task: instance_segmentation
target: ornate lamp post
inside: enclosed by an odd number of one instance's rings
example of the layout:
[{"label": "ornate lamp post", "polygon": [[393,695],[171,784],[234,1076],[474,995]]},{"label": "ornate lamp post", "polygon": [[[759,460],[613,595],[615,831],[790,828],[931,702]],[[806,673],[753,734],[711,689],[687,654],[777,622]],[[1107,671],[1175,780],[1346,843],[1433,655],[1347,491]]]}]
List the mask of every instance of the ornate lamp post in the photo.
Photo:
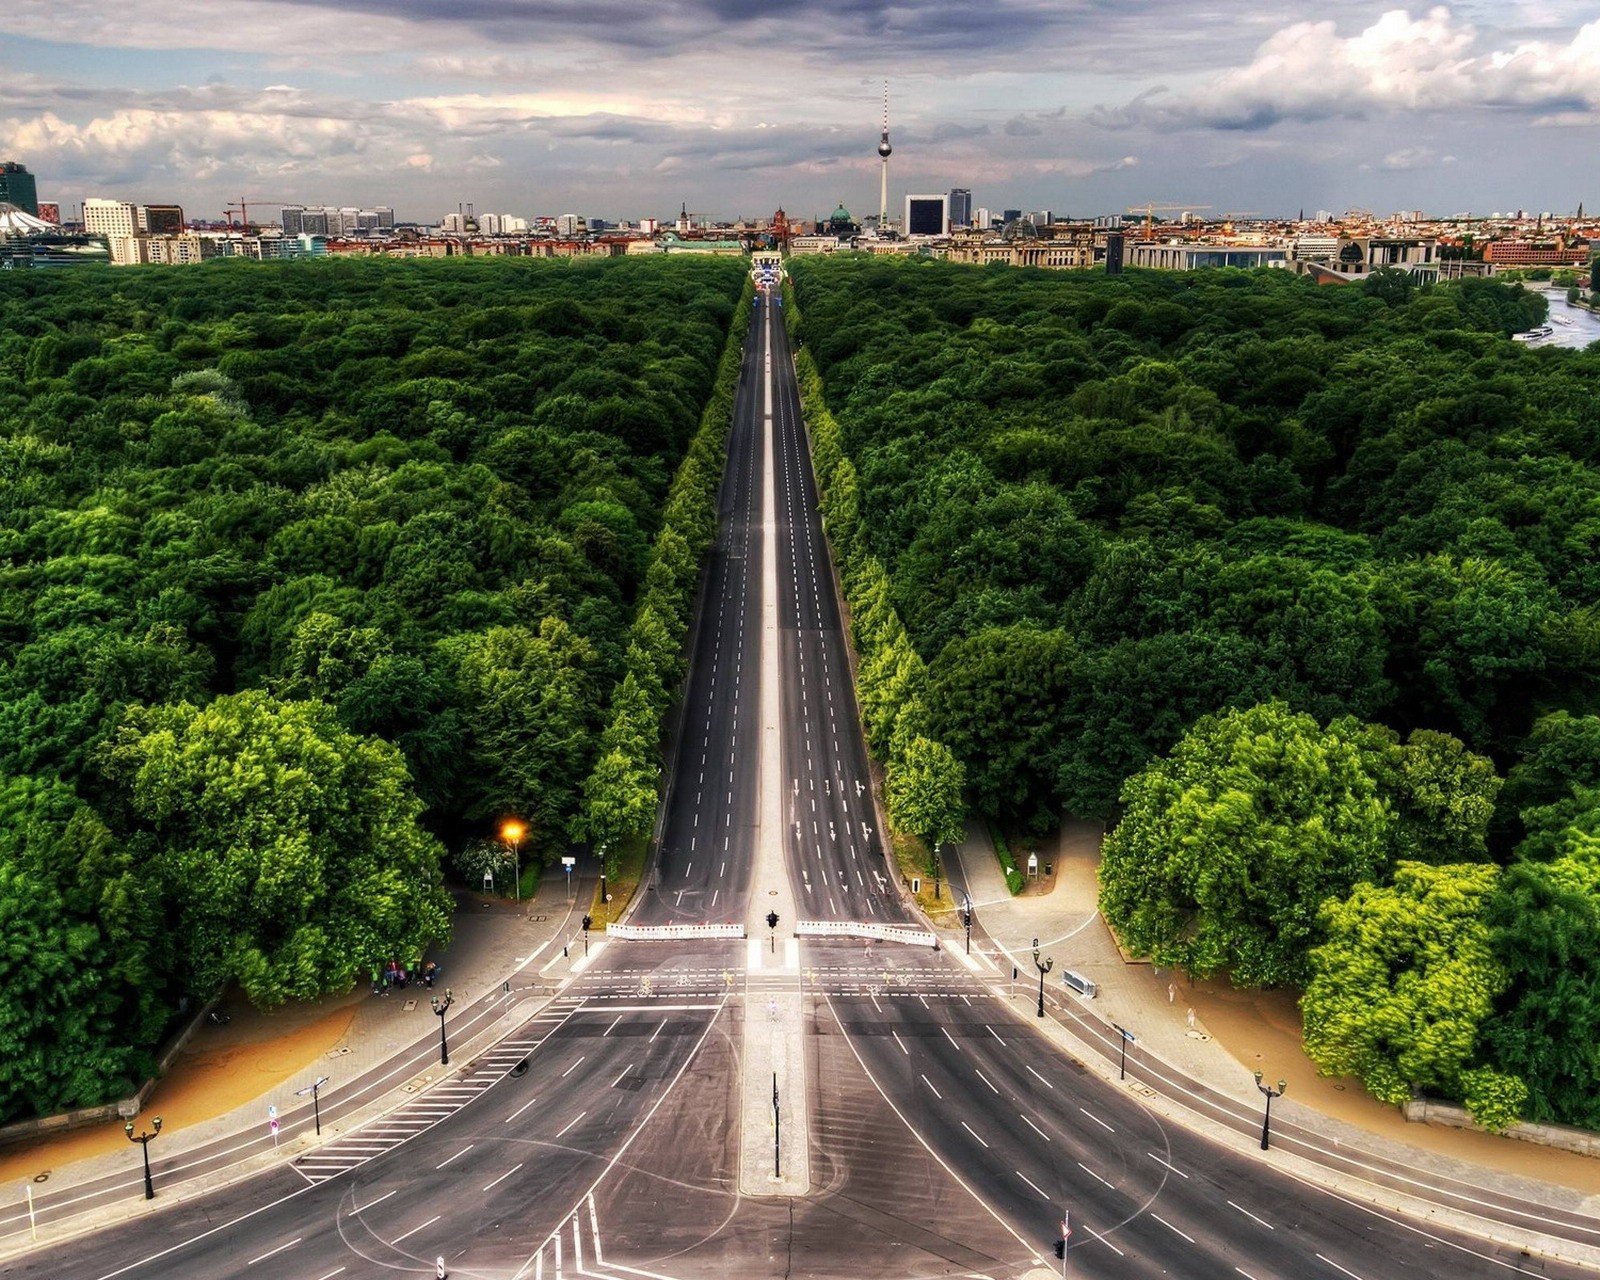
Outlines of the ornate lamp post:
[{"label": "ornate lamp post", "polygon": [[152,1121],[152,1130],[136,1134],[134,1122],[130,1119],[124,1126],[124,1130],[129,1140],[140,1144],[143,1152],[143,1164],[145,1188],[145,1198],[149,1200],[155,1198],[148,1149],[148,1145],[159,1133],[162,1126],[162,1119],[157,1115]]},{"label": "ornate lamp post", "polygon": [[436,995],[431,998],[431,1002],[433,1011],[439,1019],[441,1055],[440,1060],[441,1065],[448,1065],[449,1061],[445,1028],[445,1016],[447,1011],[453,1003],[453,992],[447,987],[443,1001]]},{"label": "ornate lamp post", "polygon": [[1037,1008],[1037,1016],[1042,1019],[1045,1015],[1044,992],[1044,977],[1053,967],[1053,958],[1040,959],[1039,941],[1036,937],[1033,941],[1032,956],[1039,973],[1039,988]]},{"label": "ornate lamp post", "polygon": [[1287,1081],[1280,1079],[1275,1087],[1264,1084],[1262,1072],[1257,1070],[1254,1074],[1257,1087],[1266,1099],[1264,1120],[1260,1145],[1262,1151],[1269,1150],[1271,1100],[1283,1095],[1287,1087]]},{"label": "ornate lamp post", "polygon": [[502,839],[512,847],[514,858],[516,882],[516,900],[520,905],[520,844],[526,833],[525,825],[520,821],[513,819],[504,822],[501,829]]}]

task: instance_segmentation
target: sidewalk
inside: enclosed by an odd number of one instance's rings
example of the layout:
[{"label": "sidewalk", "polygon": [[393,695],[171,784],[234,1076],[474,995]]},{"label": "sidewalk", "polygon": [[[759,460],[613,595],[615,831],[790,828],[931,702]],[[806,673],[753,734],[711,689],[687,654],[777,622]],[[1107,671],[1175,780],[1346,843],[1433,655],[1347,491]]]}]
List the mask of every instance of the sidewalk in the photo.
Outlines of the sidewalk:
[{"label": "sidewalk", "polygon": [[[289,1121],[310,1120],[309,1098],[297,1097],[295,1091],[326,1075],[320,1094],[324,1141],[351,1127],[350,1122],[328,1123],[328,1110],[339,1103],[341,1089],[439,1031],[429,998],[450,989],[459,1010],[504,984],[524,985],[533,974],[515,980],[530,964],[556,953],[573,933],[593,890],[593,876],[575,876],[569,905],[567,878],[556,869],[521,906],[458,892],[452,944],[426,952],[441,968],[433,990],[415,982],[386,996],[371,996],[364,981],[353,994],[264,1015],[240,1000],[227,1005],[232,1020],[223,1027],[204,1027],[152,1094],[136,1123],[147,1129],[150,1117],[161,1115],[163,1129],[149,1151],[158,1170],[171,1161],[221,1139],[260,1140],[261,1154],[270,1154],[268,1108],[274,1105],[286,1134],[278,1156],[286,1161],[317,1142],[309,1132],[288,1139]],[[139,1179],[139,1156],[117,1122],[0,1149],[0,1219],[10,1218],[24,1183],[38,1197],[52,1196],[107,1176]],[[8,1224],[0,1230],[0,1257],[26,1245],[27,1232]],[[410,1096],[401,1089],[410,1077],[396,1077],[380,1105],[385,1109]],[[208,1188],[238,1175],[238,1164],[192,1181]],[[123,1212],[143,1211],[143,1200],[130,1197]],[[460,1066],[475,1055],[463,1052]]]},{"label": "sidewalk", "polygon": [[[1069,997],[1083,1014],[1126,1028],[1137,1037],[1135,1052],[1158,1058],[1198,1081],[1257,1110],[1263,1105],[1252,1075],[1259,1068],[1269,1081],[1288,1080],[1288,1093],[1273,1109],[1273,1118],[1313,1129],[1330,1140],[1409,1163],[1437,1174],[1493,1184],[1547,1204],[1574,1207],[1574,1192],[1600,1197],[1600,1161],[1492,1135],[1406,1122],[1396,1109],[1372,1099],[1356,1080],[1321,1078],[1301,1047],[1299,1014],[1293,993],[1236,991],[1222,982],[1191,983],[1186,976],[1123,957],[1097,911],[1100,826],[1073,822],[1064,824],[1057,849],[1044,842],[1039,861],[1055,864],[1051,890],[1010,896],[985,826],[973,820],[951,863],[974,903],[975,931],[986,934],[985,955],[1003,952],[998,961],[1008,976],[1012,962],[1020,969],[1019,983],[1038,991],[1031,947],[1037,937],[1041,957],[1055,960],[1046,989],[1061,996],[1061,971],[1071,968],[1097,983],[1096,999]],[[934,921],[949,948],[963,946],[958,915]]]}]

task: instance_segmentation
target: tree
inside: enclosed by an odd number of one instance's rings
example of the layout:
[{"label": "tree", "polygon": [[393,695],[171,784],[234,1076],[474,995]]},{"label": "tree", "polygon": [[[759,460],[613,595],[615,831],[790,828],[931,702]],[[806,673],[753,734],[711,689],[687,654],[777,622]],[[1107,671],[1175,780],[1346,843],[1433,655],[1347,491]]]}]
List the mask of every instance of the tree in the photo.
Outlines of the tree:
[{"label": "tree", "polygon": [[1600,933],[1600,842],[1589,840],[1582,851],[1546,864],[1520,861],[1505,869],[1486,908],[1490,950],[1508,980],[1480,1034],[1487,1058],[1499,1068],[1524,1080],[1528,1090],[1526,1113],[1529,1120],[1600,1127]]},{"label": "tree", "polygon": [[964,769],[951,751],[941,743],[919,735],[911,740],[900,759],[890,763],[886,783],[886,804],[889,821],[897,830],[922,837],[935,852],[939,845],[958,842],[963,838],[965,811],[962,794],[965,783]]},{"label": "tree", "polygon": [[1509,977],[1494,957],[1484,908],[1499,878],[1499,867],[1478,863],[1435,865],[1400,863],[1388,888],[1361,882],[1347,898],[1328,900],[1321,913],[1328,940],[1310,953],[1310,977],[1302,1001],[1306,1050],[1325,1074],[1357,1075],[1376,1098],[1399,1106],[1417,1089],[1435,1089],[1477,1105],[1478,1119],[1504,1127],[1527,1092],[1517,1079],[1474,1064],[1480,1029]]},{"label": "tree", "polygon": [[193,990],[208,996],[234,981],[261,1007],[348,990],[362,973],[391,958],[413,959],[429,941],[448,938],[450,901],[440,885],[441,846],[417,825],[421,810],[398,750],[380,740],[361,738],[343,729],[330,706],[313,702],[280,702],[257,690],[219,698],[202,709],[188,703],[130,709],[102,764],[134,829],[131,840],[150,851],[177,923],[185,975]]},{"label": "tree", "polygon": [[1123,817],[1105,842],[1101,870],[1100,908],[1131,951],[1203,976],[1225,971],[1240,985],[1291,985],[1305,973],[1305,951],[1318,938],[1320,902],[1376,875],[1385,866],[1384,843],[1389,816],[1360,749],[1343,725],[1322,729],[1311,717],[1291,712],[1280,703],[1202,717],[1165,758],[1153,762],[1128,781],[1122,792]]}]

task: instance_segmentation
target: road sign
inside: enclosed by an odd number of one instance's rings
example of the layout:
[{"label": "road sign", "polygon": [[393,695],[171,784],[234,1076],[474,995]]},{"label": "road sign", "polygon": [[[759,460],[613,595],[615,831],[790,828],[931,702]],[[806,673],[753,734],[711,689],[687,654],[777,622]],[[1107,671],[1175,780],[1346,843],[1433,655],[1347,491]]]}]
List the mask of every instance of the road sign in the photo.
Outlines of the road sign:
[{"label": "road sign", "polygon": [[575,856],[563,856],[561,859],[563,866],[570,870],[575,864],[576,860]]}]

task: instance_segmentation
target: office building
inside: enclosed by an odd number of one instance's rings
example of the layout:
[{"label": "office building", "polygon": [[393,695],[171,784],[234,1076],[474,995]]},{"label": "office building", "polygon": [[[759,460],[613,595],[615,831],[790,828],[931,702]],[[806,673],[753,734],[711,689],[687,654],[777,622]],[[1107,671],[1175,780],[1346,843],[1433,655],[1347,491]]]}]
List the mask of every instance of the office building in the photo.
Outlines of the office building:
[{"label": "office building", "polygon": [[83,209],[84,225],[86,234],[105,236],[112,248],[114,259],[116,251],[113,241],[117,238],[135,237],[140,229],[138,208],[130,202],[93,198],[84,201]]},{"label": "office building", "polygon": [[949,233],[949,198],[947,194],[908,194],[905,199],[905,233],[909,236],[942,236]]},{"label": "office building", "polygon": [[0,162],[0,202],[13,204],[35,218],[40,215],[34,176],[20,163],[13,161]]},{"label": "office building", "polygon": [[139,230],[154,235],[178,235],[184,230],[184,219],[182,207],[175,205],[140,205],[137,212]]},{"label": "office building", "polygon": [[949,191],[948,202],[949,223],[952,228],[964,228],[972,225],[972,198],[970,189],[962,188],[954,188]]},{"label": "office building", "polygon": [[311,235],[320,236],[349,236],[366,235],[391,230],[394,225],[393,208],[385,206],[370,208],[292,205],[281,207],[280,225],[285,236]]},{"label": "office building", "polygon": [[1003,209],[1001,220],[1003,225],[1011,223],[1021,218],[1023,212],[1019,209]]},{"label": "office building", "polygon": [[1107,275],[1118,275],[1122,273],[1124,262],[1124,234],[1119,230],[1107,232],[1105,239],[1105,267]]}]

